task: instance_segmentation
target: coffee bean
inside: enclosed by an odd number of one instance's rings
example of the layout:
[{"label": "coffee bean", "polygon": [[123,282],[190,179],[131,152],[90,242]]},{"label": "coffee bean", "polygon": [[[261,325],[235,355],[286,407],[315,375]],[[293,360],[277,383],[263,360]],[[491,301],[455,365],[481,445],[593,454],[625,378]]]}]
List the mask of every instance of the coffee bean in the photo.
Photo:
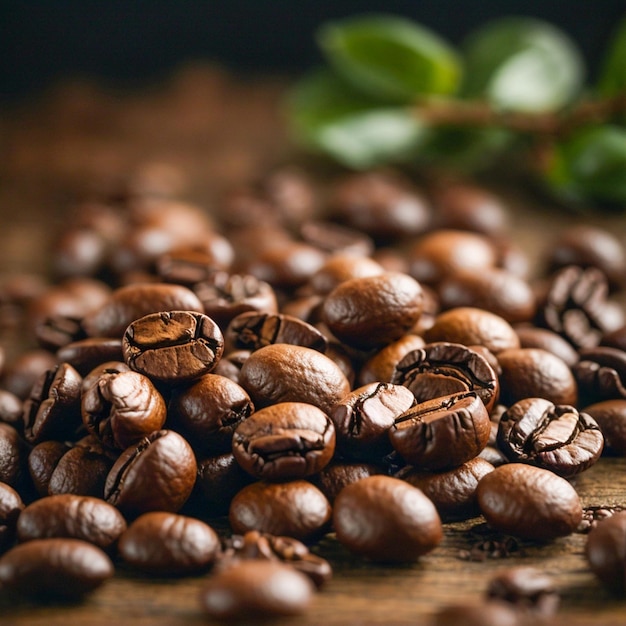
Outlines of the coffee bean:
[{"label": "coffee bean", "polygon": [[585,546],[585,556],[591,570],[602,583],[615,594],[623,595],[626,588],[626,578],[624,565],[626,550],[626,512],[618,512],[600,522],[589,532]]},{"label": "coffee bean", "polygon": [[44,497],[29,504],[20,514],[17,525],[17,534],[20,542],[49,538],[71,538],[86,541],[106,551],[114,548],[120,535],[126,530],[126,522],[118,510],[100,498],[65,494]]},{"label": "coffee bean", "polygon": [[378,263],[367,256],[356,255],[349,253],[342,254],[334,254],[328,258],[324,264],[310,279],[309,284],[315,294],[325,295],[329,293],[336,287],[343,282],[350,279],[376,276],[384,273],[384,268]]},{"label": "coffee bean", "polygon": [[481,479],[478,484],[477,493],[480,508],[487,521],[492,528],[518,537],[541,542],[549,541],[558,537],[568,535],[574,531],[582,519],[582,507],[577,493],[567,481],[548,470],[520,463],[510,463],[496,468]]},{"label": "coffee bean", "polygon": [[27,461],[28,471],[34,487],[37,492],[41,497],[49,495],[48,489],[51,477],[59,461],[67,451],[71,449],[71,444],[64,442],[51,440],[42,442],[34,446],[28,455]]},{"label": "coffee bean", "polygon": [[563,477],[570,477],[588,468],[598,460],[603,449],[604,439],[599,426],[591,416],[583,412],[579,413],[575,407],[568,405],[556,405],[547,399],[539,398],[526,398],[509,407],[502,415],[499,424],[497,440],[498,446],[511,461],[526,462],[550,470]]},{"label": "coffee bean", "polygon": [[0,482],[5,483],[14,488],[18,489],[22,487],[24,478],[28,451],[25,443],[15,428],[7,424],[0,423]]},{"label": "coffee bean", "polygon": [[0,557],[0,583],[4,588],[20,595],[49,600],[73,600],[93,591],[114,575],[113,563],[101,549],[85,541],[74,539],[51,538],[53,539],[38,539],[21,544],[13,548]]},{"label": "coffee bean", "polygon": [[[34,333],[38,343],[42,348],[54,352],[70,343],[84,339],[84,333],[79,319],[62,315],[51,315],[38,323],[34,330]],[[59,360],[66,360],[63,356]]]},{"label": "coffee bean", "polygon": [[178,514],[156,511],[143,514],[133,521],[119,539],[118,551],[123,560],[136,569],[146,573],[170,576],[190,575],[208,569],[215,560],[220,550],[219,538],[214,530],[207,524],[198,519]]},{"label": "coffee bean", "polygon": [[24,508],[24,504],[18,492],[6,483],[0,482],[0,554],[12,545],[16,532],[17,522]]},{"label": "coffee bean", "polygon": [[284,402],[271,405],[256,412],[237,426],[233,436],[232,449],[235,458],[243,469],[258,479],[281,481],[296,479],[315,474],[331,461],[335,448],[335,428],[330,418],[318,408],[310,404],[297,402]]},{"label": "coffee bean", "polygon": [[57,357],[60,361],[69,363],[83,376],[87,375],[90,371],[106,362],[115,361],[119,361],[123,360],[122,344],[121,340],[117,338],[88,338],[72,342],[60,348],[57,352]]},{"label": "coffee bean", "polygon": [[435,548],[441,542],[443,535],[441,522],[433,503],[418,489],[399,479],[381,475],[368,477],[346,486],[335,499],[333,510],[333,524],[339,541],[350,551],[375,561],[384,562],[411,562]]},{"label": "coffee bean", "polygon": [[7,365],[2,381],[2,387],[22,400],[26,400],[29,396],[33,387],[47,371],[54,368],[59,365],[58,359],[52,354],[46,350],[33,349],[22,353],[14,360]]},{"label": "coffee bean", "polygon": [[626,399],[606,400],[584,407],[583,412],[591,416],[599,426],[605,441],[605,448],[614,454],[621,455],[626,455]]},{"label": "coffee bean", "polygon": [[155,266],[156,273],[162,282],[182,285],[193,289],[194,285],[206,280],[210,280],[213,275],[220,270],[220,264],[216,262],[215,256],[205,249],[193,247],[187,247],[180,249],[174,249],[161,255],[156,259]]},{"label": "coffee bean", "polygon": [[607,347],[597,347],[589,349],[583,349],[579,351],[579,362],[573,367],[573,371],[583,396],[587,403],[613,399],[626,399],[626,352],[618,349]]},{"label": "coffee bean", "polygon": [[345,461],[336,459],[323,468],[319,473],[309,478],[322,492],[332,505],[336,497],[345,486],[369,476],[386,473],[386,468],[381,464]]},{"label": "coffee bean", "polygon": [[10,425],[19,430],[23,427],[22,412],[23,414],[23,403],[16,395],[6,390],[0,389],[0,422]]},{"label": "coffee bean", "polygon": [[247,559],[238,561],[209,578],[201,591],[201,603],[204,610],[210,617],[220,620],[254,620],[302,614],[311,603],[314,587],[309,578],[292,567],[276,561],[261,559]]},{"label": "coffee bean", "polygon": [[551,330],[529,325],[514,326],[520,342],[520,348],[533,348],[542,349],[551,353],[560,358],[571,368],[577,363],[579,358],[578,353],[569,342],[559,335]]},{"label": "coffee bean", "polygon": [[496,601],[484,601],[479,603],[469,604],[455,604],[443,607],[435,613],[431,626],[523,626],[524,622],[517,611],[505,603]]},{"label": "coffee bean", "polygon": [[424,347],[425,343],[422,337],[414,334],[405,334],[405,335],[381,348],[365,361],[359,370],[357,380],[359,387],[374,382],[391,382],[395,368],[398,362],[411,351]]},{"label": "coffee bean", "polygon": [[[319,219],[310,219],[299,225],[298,234],[303,241],[331,254],[331,258],[335,256],[345,257],[349,256],[363,258],[369,257],[375,251],[375,245],[371,237],[359,230],[338,223],[334,221]],[[311,278],[312,283],[316,282],[315,273]],[[324,265],[320,270],[324,272]]]}]

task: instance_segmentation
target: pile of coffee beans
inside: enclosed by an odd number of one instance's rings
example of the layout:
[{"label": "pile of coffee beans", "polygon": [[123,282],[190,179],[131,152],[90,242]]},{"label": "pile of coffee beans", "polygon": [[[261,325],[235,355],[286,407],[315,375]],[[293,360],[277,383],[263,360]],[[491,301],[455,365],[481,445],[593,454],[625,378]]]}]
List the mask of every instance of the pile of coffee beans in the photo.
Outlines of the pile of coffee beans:
[{"label": "pile of coffee beans", "polygon": [[[125,189],[81,203],[52,247],[49,276],[7,276],[0,286],[0,317],[13,338],[0,352],[0,589],[38,600],[81,597],[112,578],[117,567],[162,577],[205,576],[198,610],[220,619],[302,613],[332,576],[332,565],[315,553],[317,541],[330,537],[356,556],[372,562],[411,563],[438,547],[450,522],[483,516],[490,528],[514,540],[546,543],[580,529],[585,512],[571,479],[606,455],[626,452],[626,312],[619,301],[626,277],[626,251],[617,237],[599,228],[575,227],[557,234],[545,258],[530,258],[509,232],[507,208],[497,196],[474,184],[450,181],[430,189],[389,170],[337,175],[323,182],[297,169],[285,166],[223,196],[210,211],[184,201],[165,183],[145,187],[131,179]],[[555,613],[560,601],[547,575],[525,568],[501,573],[486,591],[480,611],[452,604],[434,617],[434,624],[517,624]],[[624,593],[626,514],[617,512],[593,524],[586,547],[590,570],[619,593]]]}]

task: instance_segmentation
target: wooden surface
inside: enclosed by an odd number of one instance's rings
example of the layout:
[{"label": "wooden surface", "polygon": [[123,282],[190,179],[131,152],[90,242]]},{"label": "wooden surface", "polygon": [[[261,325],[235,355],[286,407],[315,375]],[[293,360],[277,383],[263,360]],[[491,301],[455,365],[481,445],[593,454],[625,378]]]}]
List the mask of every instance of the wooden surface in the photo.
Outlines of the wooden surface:
[{"label": "wooden surface", "polygon": [[[46,271],[46,252],[51,234],[64,222],[73,200],[85,192],[93,180],[113,181],[146,160],[172,162],[188,175],[188,196],[210,206],[219,191],[235,181],[248,179],[268,164],[288,159],[289,149],[279,115],[283,83],[277,80],[237,82],[212,67],[187,68],[164,87],[147,94],[119,96],[85,83],[66,84],[37,102],[5,108],[0,123],[0,267],[4,275],[19,271]],[[460,556],[486,534],[482,518],[446,526],[444,544],[412,566],[391,567],[369,564],[348,554],[330,535],[314,549],[331,562],[335,574],[303,617],[281,620],[280,624],[423,624],[438,607],[455,602],[475,601],[482,596],[491,577],[498,569],[520,564],[537,566],[553,577],[562,598],[559,624],[626,624],[626,600],[609,597],[587,569],[583,554],[586,535],[577,533],[544,546],[523,545],[508,558],[490,558],[481,562],[465,560]],[[152,579],[140,577],[120,567],[116,577],[79,604],[68,606],[34,606],[16,602],[14,598],[0,594],[0,623],[21,625],[136,624],[207,624],[197,599],[204,579]],[[540,203],[528,189],[513,188],[493,180],[493,187],[510,200],[512,232],[522,246],[538,258],[560,228],[580,220],[608,227],[624,236],[626,229],[621,216],[596,215],[583,219]],[[602,457],[601,461],[574,481],[585,506],[626,506],[626,460]],[[6,331],[1,341],[10,342]]]}]

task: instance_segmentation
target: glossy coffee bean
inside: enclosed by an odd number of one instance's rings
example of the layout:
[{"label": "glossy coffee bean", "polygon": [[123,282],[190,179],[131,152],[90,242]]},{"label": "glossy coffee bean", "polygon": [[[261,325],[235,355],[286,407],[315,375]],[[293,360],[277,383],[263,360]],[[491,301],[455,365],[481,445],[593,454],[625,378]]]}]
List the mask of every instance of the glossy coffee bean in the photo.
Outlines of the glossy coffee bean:
[{"label": "glossy coffee bean", "polygon": [[118,449],[124,449],[152,433],[161,429],[165,422],[167,409],[164,399],[148,377],[138,372],[103,373],[94,384],[83,393],[81,402],[82,420],[88,431],[101,440],[105,446]]},{"label": "glossy coffee bean", "polygon": [[477,491],[479,506],[489,525],[496,530],[530,540],[543,542],[571,534],[582,520],[582,507],[578,495],[569,482],[548,470],[520,463],[510,463],[496,468],[481,479],[478,484]]},{"label": "glossy coffee bean", "polygon": [[447,472],[427,472],[412,467],[408,467],[398,473],[397,477],[422,490],[425,495],[433,502],[443,522],[463,519],[479,516],[480,512],[477,499],[476,490],[478,483],[482,477],[494,469],[493,465],[480,457],[476,457]]},{"label": "glossy coffee bean", "polygon": [[585,556],[591,570],[608,589],[619,595],[623,595],[626,589],[626,575],[624,565],[626,558],[626,512],[619,512],[601,521],[589,532],[585,546]]},{"label": "glossy coffee bean", "polygon": [[387,476],[380,475],[365,478],[345,487],[335,499],[333,510],[333,524],[339,541],[351,552],[379,562],[411,562],[435,548],[443,538],[441,522],[433,503],[418,489],[401,480]]},{"label": "glossy coffee bean", "polygon": [[204,585],[201,592],[200,601],[205,612],[213,619],[233,621],[267,619],[300,614],[306,610],[312,601],[314,587],[309,578],[292,567],[273,560],[261,559],[246,559],[237,561],[210,577]]},{"label": "glossy coffee bean", "polygon": [[601,346],[614,348],[622,350],[626,350],[626,325],[623,325],[618,328],[604,334],[600,342]]},{"label": "glossy coffee bean", "polygon": [[232,500],[229,512],[229,521],[233,532],[241,534],[251,530],[278,535],[285,535],[303,541],[309,541],[319,537],[326,530],[332,514],[330,505],[323,493],[311,483],[302,479],[280,483],[257,482],[244,487]]},{"label": "glossy coffee bean", "polygon": [[579,350],[579,362],[572,368],[579,386],[581,395],[587,403],[613,399],[626,399],[626,351],[608,347],[597,347]]},{"label": "glossy coffee bean", "polygon": [[220,544],[218,536],[211,526],[198,519],[178,514],[156,511],[143,514],[132,522],[120,538],[118,546],[119,555],[128,564],[134,568],[146,573],[172,576],[177,575],[189,575],[208,569],[215,560],[220,550]]},{"label": "glossy coffee bean", "polygon": [[551,353],[544,350],[532,348],[522,348],[503,351],[498,354],[498,362],[501,368],[500,381],[500,399],[506,406],[528,397],[540,397],[557,404],[576,405],[578,401],[578,385],[569,367],[558,357]]},{"label": "glossy coffee bean", "polygon": [[45,497],[31,503],[22,511],[17,524],[17,534],[20,542],[49,538],[71,538],[86,541],[106,551],[113,549],[120,535],[126,530],[126,521],[117,509],[99,498],[65,494]]},{"label": "glossy coffee bean", "polygon": [[212,373],[203,376],[189,386],[177,388],[172,394],[168,406],[168,421],[184,434],[194,449],[206,455],[213,455],[230,452],[232,445],[232,436],[237,426],[254,412],[254,406],[247,392],[239,385],[227,377]]},{"label": "glossy coffee bean", "polygon": [[492,409],[498,397],[499,391],[498,377],[484,356],[472,348],[463,345],[446,342],[438,342],[425,345],[423,348],[412,351],[397,363],[392,378],[392,383],[404,385],[413,392],[417,402],[425,402],[455,393],[473,391],[478,395],[488,411]]},{"label": "glossy coffee bean", "polygon": [[569,342],[559,335],[551,330],[530,325],[522,325],[514,327],[520,341],[520,348],[531,348],[542,349],[551,353],[560,358],[571,368],[578,362],[579,357],[577,352]]},{"label": "glossy coffee bean", "polygon": [[82,325],[89,337],[102,337],[121,338],[130,323],[146,315],[163,311],[191,311],[203,313],[203,305],[195,294],[187,288],[179,285],[160,283],[146,283],[124,286],[116,289],[101,307],[83,318]]},{"label": "glossy coffee bean", "polygon": [[239,383],[249,394],[255,406],[259,408],[278,402],[308,402],[328,413],[332,406],[350,391],[349,381],[336,363],[323,354],[310,348],[285,344],[272,344],[252,352],[241,368]]},{"label": "glossy coffee bean", "polygon": [[36,598],[74,600],[96,589],[114,575],[114,568],[110,559],[102,550],[87,542],[76,539],[51,538],[53,539],[38,539],[21,544],[13,548],[0,557],[0,584],[6,589],[18,594]]},{"label": "glossy coffee bean", "polygon": [[616,400],[606,400],[586,406],[582,411],[592,417],[598,425],[604,437],[606,449],[614,454],[621,455],[626,455],[626,399],[620,399]]},{"label": "glossy coffee bean", "polygon": [[396,364],[407,354],[413,350],[423,348],[425,344],[423,338],[417,335],[408,333],[383,347],[365,361],[358,371],[357,381],[359,386],[365,385],[375,382],[391,382]]},{"label": "glossy coffee bean", "polygon": [[71,449],[71,444],[64,442],[51,440],[42,442],[34,446],[28,454],[27,465],[30,478],[34,487],[39,496],[45,496],[49,495],[48,488],[51,476],[59,461],[67,451]]},{"label": "glossy coffee bean", "polygon": [[330,257],[337,256],[343,257],[350,256],[363,258],[371,256],[374,252],[375,245],[372,237],[357,229],[326,219],[309,219],[299,225],[298,234],[302,240],[330,254]]},{"label": "glossy coffee bean", "polygon": [[415,404],[415,398],[412,392],[404,386],[387,383],[370,383],[351,392],[332,408],[330,415],[335,427],[338,451],[344,458],[377,461],[392,451],[388,430],[394,425],[395,419]]},{"label": "glossy coffee bean", "polygon": [[570,477],[590,467],[599,459],[604,445],[604,438],[599,426],[591,416],[583,412],[579,413],[575,407],[568,405],[557,405],[544,398],[533,397],[521,400],[512,405],[503,413],[499,422],[497,439],[498,447],[510,461],[529,463],[552,471],[560,476]]},{"label": "glossy coffee bean", "polygon": [[23,403],[16,395],[8,391],[0,389],[0,422],[13,426],[17,429],[21,429],[23,425],[22,415],[23,409]]},{"label": "glossy coffee bean", "polygon": [[106,362],[115,361],[120,361],[123,357],[121,340],[117,338],[88,338],[72,342],[62,347],[57,351],[56,356],[60,361],[69,363],[83,376],[87,375],[90,371]]},{"label": "glossy coffee bean", "polygon": [[172,430],[161,430],[153,433],[126,449],[116,461],[106,479],[104,496],[107,501],[120,509],[126,517],[133,517],[149,511],[160,510],[168,512],[178,512],[192,493],[196,478],[197,465],[193,451],[185,439]]},{"label": "glossy coffee bean", "polygon": [[332,505],[336,497],[344,487],[352,483],[372,475],[385,474],[387,469],[381,464],[340,460],[336,459],[330,463],[310,479],[322,492]]},{"label": "glossy coffee bean", "polygon": [[500,316],[485,310],[474,307],[458,307],[441,313],[436,317],[432,326],[424,332],[424,338],[428,343],[444,341],[466,345],[482,345],[496,355],[503,350],[513,348],[519,348],[519,339],[512,326]]},{"label": "glossy coffee bean", "polygon": [[331,419],[320,409],[310,404],[298,402],[281,402],[261,409],[239,424],[233,435],[232,447],[233,455],[241,467],[256,478],[273,481],[282,481],[302,478],[317,473],[331,461],[335,450],[335,428]]},{"label": "glossy coffee bean", "polygon": [[49,370],[54,368],[60,364],[56,356],[46,350],[38,349],[33,349],[23,352],[13,360],[7,364],[1,383],[3,389],[12,393],[22,400],[26,400],[29,396],[33,387],[44,374]]},{"label": "glossy coffee bean", "polygon": [[354,348],[365,349],[380,347],[401,337],[413,327],[422,313],[423,301],[422,289],[419,283],[407,274],[395,272],[386,272],[379,275],[353,278],[339,284],[325,297],[322,307],[322,319],[339,340]]},{"label": "glossy coffee bean", "polygon": [[18,492],[6,483],[0,482],[0,554],[12,545],[16,534],[17,522],[24,508],[24,504]]},{"label": "glossy coffee bean", "polygon": [[345,253],[347,254],[335,254],[329,257],[324,264],[310,279],[309,285],[315,294],[324,295],[329,293],[341,283],[349,279],[367,277],[379,275],[384,272],[384,268],[378,263],[367,256]]},{"label": "glossy coffee bean", "polygon": [[0,423],[0,482],[5,483],[14,488],[18,489],[21,487],[25,472],[28,452],[26,445],[16,429],[8,424]]},{"label": "glossy coffee bean", "polygon": [[478,455],[487,444],[491,429],[489,416],[483,403],[475,392],[462,392],[440,397],[420,403],[398,416],[389,432],[389,437],[394,448],[406,462],[421,469],[435,471],[448,469],[461,465]]}]

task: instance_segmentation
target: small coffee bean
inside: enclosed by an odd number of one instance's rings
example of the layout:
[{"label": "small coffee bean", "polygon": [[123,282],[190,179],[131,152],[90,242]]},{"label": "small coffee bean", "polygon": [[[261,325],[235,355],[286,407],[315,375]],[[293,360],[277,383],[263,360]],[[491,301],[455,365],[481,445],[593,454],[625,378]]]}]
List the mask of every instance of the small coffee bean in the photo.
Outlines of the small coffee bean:
[{"label": "small coffee bean", "polygon": [[292,567],[273,560],[261,559],[245,559],[233,563],[209,578],[202,589],[200,601],[204,610],[210,617],[220,620],[254,620],[301,614],[307,609],[311,602],[315,587],[309,578]]},{"label": "small coffee bean", "polygon": [[595,527],[589,532],[585,546],[585,556],[591,570],[602,583],[610,590],[619,595],[623,595],[626,589],[626,577],[624,564],[626,560],[626,512],[619,512],[597,523]]},{"label": "small coffee bean", "polygon": [[91,592],[101,585],[114,574],[114,567],[108,556],[99,548],[85,541],[74,539],[53,538],[32,540],[16,546],[0,557],[0,583],[3,587],[21,595],[52,600],[74,600]]},{"label": "small coffee bean", "polygon": [[176,575],[190,575],[209,568],[216,558],[220,549],[219,539],[212,527],[198,519],[178,514],[156,511],[143,514],[133,521],[119,539],[118,551],[123,560],[134,568],[146,573],[171,576]]},{"label": "small coffee bean", "polygon": [[229,512],[229,520],[233,532],[241,534],[251,530],[278,535],[284,535],[304,541],[309,541],[318,537],[326,530],[332,514],[329,502],[319,489],[309,482],[301,480],[279,483],[257,482],[244,487],[232,500]]},{"label": "small coffee bean", "polygon": [[394,373],[395,367],[399,361],[411,351],[424,347],[425,343],[422,337],[414,334],[406,334],[383,347],[365,361],[359,370],[357,380],[359,387],[374,382],[391,382]]},{"label": "small coffee bean", "polygon": [[582,520],[582,507],[578,495],[569,482],[548,470],[520,463],[510,463],[496,468],[481,479],[478,484],[477,491],[479,506],[489,525],[496,530],[522,538],[543,542],[571,534]]},{"label": "small coffee bean", "polygon": [[24,504],[18,492],[6,483],[0,482],[0,554],[10,547],[14,540],[16,533],[17,522],[24,508]]},{"label": "small coffee bean", "polygon": [[563,477],[570,477],[590,467],[599,459],[604,445],[604,439],[599,426],[591,416],[585,413],[579,413],[575,407],[568,405],[556,405],[547,399],[534,397],[521,400],[508,408],[502,415],[499,423],[497,439],[498,446],[510,461],[529,463],[550,470]]},{"label": "small coffee bean", "polygon": [[350,551],[375,561],[384,562],[410,562],[435,548],[443,538],[441,522],[434,505],[420,490],[401,480],[387,476],[379,475],[362,479],[345,487],[335,499],[333,510],[333,524],[339,541]]},{"label": "small coffee bean", "polygon": [[100,498],[65,494],[45,497],[31,503],[23,510],[18,520],[17,527],[18,541],[23,542],[48,538],[71,538],[86,541],[106,551],[111,550],[116,544],[119,537],[126,529],[126,522],[118,510]]},{"label": "small coffee bean", "polygon": [[192,288],[196,284],[209,279],[217,272],[224,269],[221,264],[211,252],[204,247],[183,247],[185,248],[174,249],[161,255],[156,259],[155,266],[156,273],[162,282],[182,285]]},{"label": "small coffee bean", "polygon": [[606,400],[584,407],[583,412],[591,416],[599,426],[605,440],[605,447],[614,454],[621,455],[626,455],[626,399],[621,399],[617,400]]},{"label": "small coffee bean", "polygon": [[235,458],[243,469],[258,479],[283,481],[301,478],[317,473],[331,461],[335,448],[335,428],[330,418],[318,408],[310,404],[297,402],[282,402],[260,409],[238,425],[233,435],[232,450]]},{"label": "small coffee bean", "polygon": [[59,461],[67,451],[71,449],[71,444],[64,442],[51,440],[42,442],[34,446],[28,455],[27,461],[28,471],[33,484],[37,492],[41,497],[49,495],[48,489],[51,477]]},{"label": "small coffee bean", "polygon": [[573,368],[574,375],[580,388],[581,394],[588,403],[612,399],[626,399],[626,351],[608,347],[597,347],[589,349],[580,349],[579,354],[579,361]]}]

